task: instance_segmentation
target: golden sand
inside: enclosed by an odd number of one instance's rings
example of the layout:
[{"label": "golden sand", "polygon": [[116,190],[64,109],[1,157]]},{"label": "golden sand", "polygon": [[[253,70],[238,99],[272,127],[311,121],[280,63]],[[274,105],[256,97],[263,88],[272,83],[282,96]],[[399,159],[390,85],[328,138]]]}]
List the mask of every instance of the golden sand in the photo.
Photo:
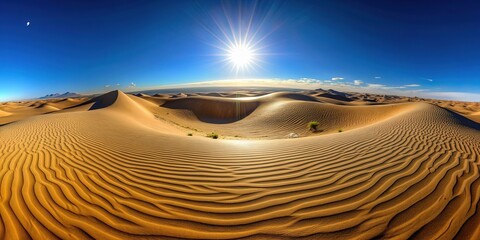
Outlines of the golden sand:
[{"label": "golden sand", "polygon": [[[0,223],[0,239],[176,239],[180,238],[225,239],[249,238],[256,239],[286,239],[303,237],[309,239],[367,239],[376,238],[399,239],[480,239],[480,174],[480,124],[473,121],[479,116],[474,104],[464,113],[439,107],[440,103],[410,102],[375,105],[339,99],[320,93],[300,94],[295,93],[245,94],[240,100],[223,93],[209,96],[193,95],[134,96],[115,91],[92,99],[62,99],[0,104]],[[319,121],[319,132],[313,133],[306,128],[308,121]],[[212,132],[219,134],[219,139],[211,139],[204,136]],[[288,139],[288,133],[297,133],[300,138]]]}]

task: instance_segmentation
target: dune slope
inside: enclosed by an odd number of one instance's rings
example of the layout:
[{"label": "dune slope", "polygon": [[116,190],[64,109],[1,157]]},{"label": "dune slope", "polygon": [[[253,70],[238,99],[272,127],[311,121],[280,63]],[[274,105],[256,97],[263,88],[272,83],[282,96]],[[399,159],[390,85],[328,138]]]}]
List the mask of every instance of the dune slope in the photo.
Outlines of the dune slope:
[{"label": "dune slope", "polygon": [[256,101],[238,101],[230,99],[225,99],[221,100],[208,98],[197,98],[194,97],[190,98],[185,98],[167,102],[162,105],[164,107],[174,109],[187,109],[193,112],[201,121],[213,123],[228,123],[240,120],[247,116],[255,110],[259,103]]},{"label": "dune slope", "polygon": [[11,113],[4,111],[0,110],[0,117],[3,117],[11,115]]},{"label": "dune slope", "polygon": [[[370,106],[350,106],[331,104],[320,101],[316,98],[306,95],[290,93],[275,93],[259,97],[234,99],[220,99],[216,97],[201,97],[178,99],[173,99],[160,106],[171,110],[171,114],[159,113],[163,117],[182,126],[187,126],[191,129],[207,132],[215,132],[227,137],[239,136],[245,138],[253,138],[274,139],[285,138],[288,134],[293,132],[303,136],[312,136],[320,134],[349,130],[369,125],[387,119],[414,106],[408,103]],[[311,121],[316,121],[320,123],[318,132],[314,134],[309,131],[306,124]],[[217,124],[219,123],[231,123],[229,124]]]},{"label": "dune slope", "polygon": [[[361,239],[378,238],[401,239],[452,239],[478,239],[480,235],[480,177],[480,125],[450,111],[425,103],[402,105],[383,119],[345,132],[306,138],[269,140],[219,140],[175,134],[167,122],[156,119],[138,99],[119,92],[112,92],[97,99],[92,110],[60,113],[32,117],[0,127],[0,239],[180,239],[296,238],[319,239]],[[292,107],[288,104],[322,104],[298,100],[280,101],[281,108]],[[247,121],[260,107],[239,122]]]}]

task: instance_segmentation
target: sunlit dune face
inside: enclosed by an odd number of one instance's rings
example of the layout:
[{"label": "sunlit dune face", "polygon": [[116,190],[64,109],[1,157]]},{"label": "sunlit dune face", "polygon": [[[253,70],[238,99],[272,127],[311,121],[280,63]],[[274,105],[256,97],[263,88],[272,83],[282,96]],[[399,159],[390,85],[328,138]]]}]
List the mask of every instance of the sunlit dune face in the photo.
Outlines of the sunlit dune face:
[{"label": "sunlit dune face", "polygon": [[229,48],[227,52],[227,59],[233,64],[236,69],[242,69],[246,68],[254,62],[254,58],[255,54],[253,49],[248,46],[241,44],[237,44],[235,45],[229,46]]}]

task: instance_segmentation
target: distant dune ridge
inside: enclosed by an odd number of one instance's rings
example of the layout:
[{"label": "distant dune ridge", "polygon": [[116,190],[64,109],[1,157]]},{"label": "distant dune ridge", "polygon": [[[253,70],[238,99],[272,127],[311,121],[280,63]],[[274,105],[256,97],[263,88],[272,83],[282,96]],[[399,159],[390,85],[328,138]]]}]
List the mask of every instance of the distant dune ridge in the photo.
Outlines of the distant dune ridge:
[{"label": "distant dune ridge", "polygon": [[8,116],[12,114],[11,113],[4,111],[0,110],[0,117]]},{"label": "distant dune ridge", "polygon": [[[480,139],[480,104],[391,96],[338,92],[318,89],[304,92],[265,92],[217,93],[140,94],[136,96],[114,91],[95,97],[51,99],[0,104],[0,239],[10,239],[287,239],[294,238],[317,239],[480,239]],[[312,132],[306,127],[309,121],[319,121],[318,132]],[[219,139],[210,139],[205,136],[213,132],[219,135]],[[299,138],[289,139],[291,133],[297,134]]]}]

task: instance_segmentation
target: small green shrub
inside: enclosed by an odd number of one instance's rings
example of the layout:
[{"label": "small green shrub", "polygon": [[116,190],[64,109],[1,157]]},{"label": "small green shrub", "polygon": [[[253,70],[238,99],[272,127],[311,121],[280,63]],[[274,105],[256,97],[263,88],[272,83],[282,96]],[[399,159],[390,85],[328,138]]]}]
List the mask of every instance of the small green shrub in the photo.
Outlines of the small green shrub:
[{"label": "small green shrub", "polygon": [[308,123],[307,126],[308,127],[310,131],[315,132],[319,129],[316,128],[319,126],[319,122],[317,121],[312,121]]},{"label": "small green shrub", "polygon": [[338,130],[339,134],[340,133],[344,131],[341,129]]},{"label": "small green shrub", "polygon": [[214,139],[217,139],[218,138],[218,134],[217,134],[213,132],[209,134],[207,134],[207,137]]},{"label": "small green shrub", "polygon": [[193,136],[193,134],[191,133],[186,134],[189,136]]}]

